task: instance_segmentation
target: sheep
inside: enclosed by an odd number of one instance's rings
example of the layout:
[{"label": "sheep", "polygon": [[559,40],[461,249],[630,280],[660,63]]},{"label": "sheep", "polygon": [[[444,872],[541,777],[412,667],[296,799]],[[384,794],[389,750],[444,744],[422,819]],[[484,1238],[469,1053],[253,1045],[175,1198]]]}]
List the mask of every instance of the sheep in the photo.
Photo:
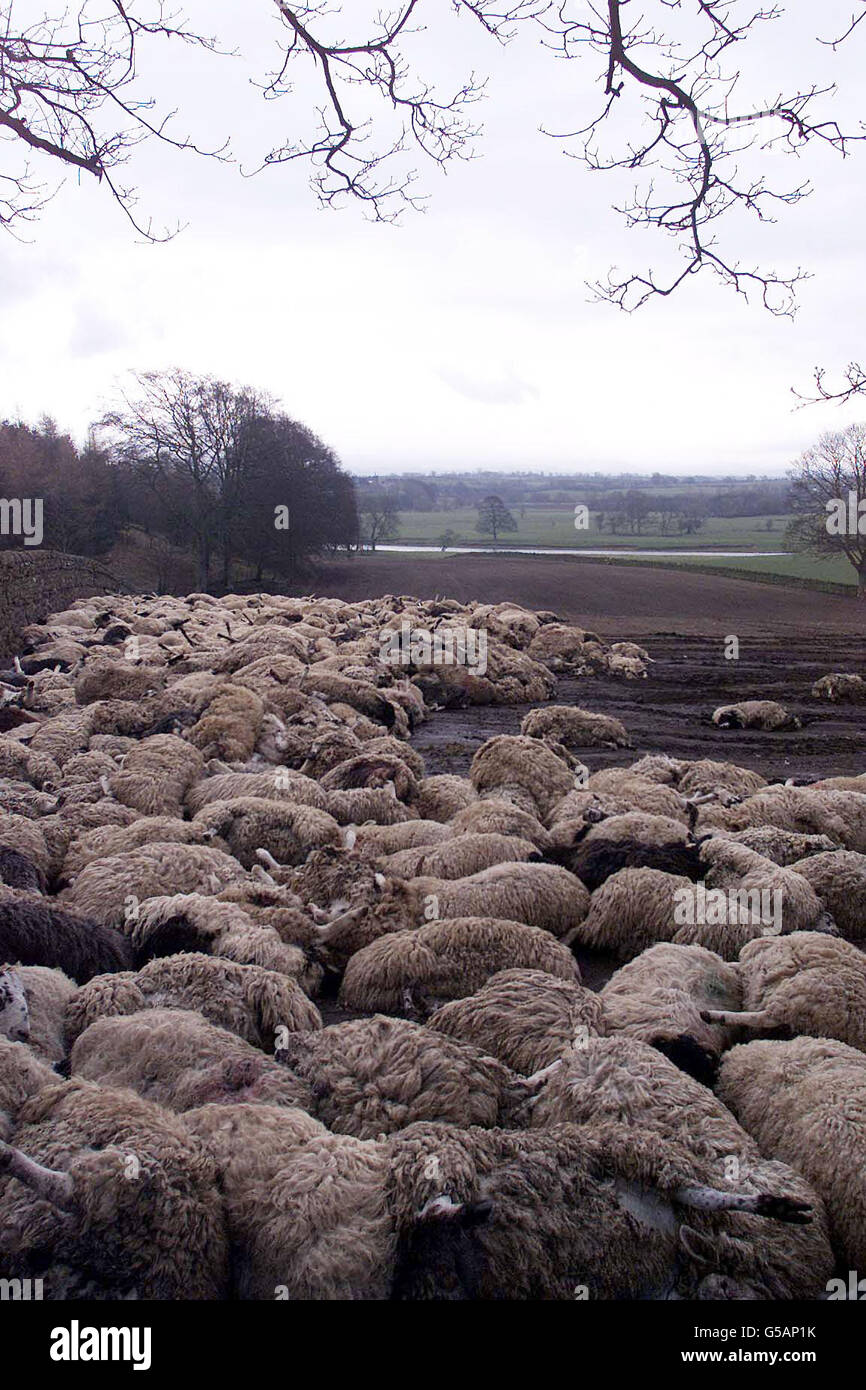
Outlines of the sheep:
[{"label": "sheep", "polygon": [[592,892],[588,913],[564,936],[564,943],[569,945],[576,941],[586,948],[610,952],[622,960],[630,960],[655,943],[675,940],[679,929],[675,914],[677,906],[694,888],[691,879],[652,868],[623,868],[611,875]]},{"label": "sheep", "polygon": [[202,779],[191,786],[185,798],[185,806],[193,817],[214,801],[230,801],[238,798],[255,797],[310,806],[323,811],[328,809],[328,796],[312,778],[282,768],[267,772],[222,772]]},{"label": "sheep", "polygon": [[500,863],[457,881],[422,877],[410,880],[407,887],[419,905],[419,912],[435,910],[441,918],[489,915],[542,928],[557,937],[565,937],[585,918],[591,903],[590,895],[580,880],[559,866],[540,863]]},{"label": "sheep", "polygon": [[816,835],[800,834],[771,825],[753,827],[742,831],[720,832],[719,838],[728,839],[745,846],[782,867],[796,867],[800,860],[837,849],[834,843],[827,835]]},{"label": "sheep", "polygon": [[809,883],[840,932],[847,940],[860,942],[866,938],[866,854],[845,850],[833,849],[797,860],[791,867]]},{"label": "sheep", "polygon": [[[38,965],[18,966],[13,971],[23,992],[28,1014],[28,1037],[23,1039],[37,1056],[51,1065],[62,1063],[67,1051],[64,1029],[64,1014],[68,1002],[76,992],[77,985],[61,970]],[[4,1030],[0,1016],[0,1033]],[[113,975],[104,977],[110,979],[117,978]],[[0,969],[0,982],[4,973]]]},{"label": "sheep", "polygon": [[542,853],[551,847],[551,834],[534,816],[509,803],[490,798],[473,803],[457,813],[448,824],[448,831],[455,836],[473,833],[507,835],[531,841]]},{"label": "sheep", "polygon": [[578,799],[590,793],[594,801],[609,814],[621,814],[632,811],[642,811],[680,821],[690,827],[694,824],[697,812],[695,806],[673,788],[647,779],[635,777],[629,769],[611,768],[592,774],[588,779],[585,792],[572,791],[555,809],[551,823],[552,828],[569,819],[571,807],[577,812],[580,804]]},{"label": "sheep", "polygon": [[10,1041],[0,1029],[0,1141],[8,1140],[11,1136],[16,1118],[21,1107],[26,1100],[47,1086],[53,1086],[57,1081],[57,1074],[47,1062],[40,1059],[24,1041]]},{"label": "sheep", "polygon": [[300,772],[309,778],[317,778],[363,749],[363,742],[349,729],[341,725],[321,732],[315,731],[310,741],[305,743],[305,755],[300,767]]},{"label": "sheep", "polygon": [[[763,934],[763,929],[772,926],[776,933],[804,930],[835,930],[818,896],[804,875],[795,869],[779,866],[746,846],[717,836],[701,844],[700,855],[707,868],[706,884],[709,889],[734,889],[740,904],[749,904],[747,913],[739,911],[736,915],[747,920],[735,922],[729,910],[725,915],[726,920],[718,922],[727,946],[730,927],[745,929],[745,940]],[[773,902],[772,920],[765,920],[764,905]],[[760,895],[761,912],[754,911],[755,895]],[[711,944],[702,933],[704,944]]]},{"label": "sheep", "polygon": [[280,932],[270,925],[259,925],[241,904],[199,894],[154,897],[141,904],[126,924],[137,967],[152,959],[191,951],[219,956],[239,964],[259,966],[296,980],[308,994],[316,994],[322,982],[325,970],[297,945],[284,941]]},{"label": "sheep", "polygon": [[4,812],[34,818],[49,814],[56,808],[57,802],[56,797],[37,790],[27,782],[5,777],[0,779],[0,807]]},{"label": "sheep", "polygon": [[22,977],[19,971],[3,965],[0,969],[0,1036],[14,1042],[27,1043],[30,1037],[30,1021],[29,1006]]},{"label": "sheep", "polygon": [[13,1277],[41,1276],[50,1299],[221,1299],[228,1292],[229,1248],[216,1162],[180,1119],[126,1091],[75,1081],[46,1086],[22,1105],[18,1113],[14,1147],[0,1143],[0,1198],[4,1213],[0,1242],[5,1273]]},{"label": "sheep", "polygon": [[282,1031],[315,1030],[323,1027],[320,1013],[293,979],[254,965],[240,964],[213,956],[192,952],[151,960],[136,973],[126,972],[94,979],[68,999],[63,1020],[69,1045],[97,1018],[135,1013],[147,1008],[178,1008],[197,1011],[210,1022],[232,1032],[257,1047],[270,1052]]},{"label": "sheep", "polygon": [[196,815],[193,825],[202,833],[222,836],[236,859],[246,868],[251,868],[257,861],[257,850],[264,848],[280,864],[295,864],[303,862],[310,850],[322,846],[343,844],[343,836],[337,821],[326,812],[310,807],[250,796],[226,801],[211,802]]},{"label": "sheep", "polygon": [[350,827],[344,837],[346,847],[373,858],[423,846],[435,845],[452,837],[454,830],[453,825],[433,820],[410,820],[390,825],[367,824],[356,827]]},{"label": "sheep", "polygon": [[74,685],[75,701],[80,707],[103,699],[138,700],[162,687],[165,681],[165,672],[156,667],[134,665],[122,658],[101,656],[88,662],[76,677]]},{"label": "sheep", "polygon": [[336,703],[348,705],[377,724],[383,724],[390,730],[397,720],[397,709],[391,700],[371,684],[345,677],[333,672],[321,671],[314,666],[306,671],[299,681],[299,689],[305,693],[319,695],[332,706]]},{"label": "sheep", "polygon": [[467,779],[451,774],[439,774],[424,779],[420,784],[414,807],[421,818],[446,822],[478,800],[478,795],[472,783]]},{"label": "sheep", "polygon": [[717,708],[712,715],[712,723],[722,728],[752,728],[764,731],[775,731],[783,729],[798,729],[802,727],[800,720],[792,715],[776,702],[771,700],[752,700]]},{"label": "sheep", "polygon": [[389,785],[382,788],[359,788],[344,790],[333,790],[327,793],[326,811],[341,825],[352,825],[371,820],[380,825],[391,825],[415,819],[418,813],[408,807],[395,796],[393,788]]},{"label": "sheep", "polygon": [[418,847],[383,856],[377,862],[377,867],[384,873],[399,877],[414,878],[426,875],[447,880],[465,878],[498,864],[514,862],[539,862],[541,857],[533,842],[506,835],[469,833],[452,838],[438,845]]},{"label": "sheep", "polygon": [[653,868],[671,875],[685,876],[696,880],[703,875],[697,839],[680,821],[643,812],[630,812],[601,819],[599,823],[585,824],[572,845],[557,849],[554,858],[578,876],[592,892],[610,876],[625,868]]},{"label": "sheep", "polygon": [[236,1035],[207,1021],[199,1013],[172,1008],[149,1008],[134,1014],[97,1018],[76,1039],[69,1058],[72,1077],[97,1082],[106,1087],[127,1088],[169,1110],[180,1112],[212,1101],[225,1104],[245,1100],[312,1108],[309,1090],[291,1071]]},{"label": "sheep", "polygon": [[243,761],[251,756],[258,740],[265,711],[264,701],[253,691],[240,685],[226,684],[214,695],[200,719],[190,728],[188,736],[191,745],[200,751],[204,759],[219,758],[229,761]]},{"label": "sheep", "polygon": [[[690,1184],[707,1188],[784,1194],[793,1209],[791,1222],[760,1222],[746,1205],[713,1214],[712,1200],[690,1212],[679,1239],[679,1254],[688,1272],[689,1298],[816,1298],[823,1292],[833,1265],[826,1218],[818,1194],[821,1189],[802,1180],[799,1165],[771,1161],[711,1092],[638,1039],[617,1035],[590,1038],[572,1052],[547,1081],[532,1109],[531,1124],[542,1130],[568,1123],[603,1132],[609,1124],[625,1124],[638,1151],[651,1139],[691,1172]],[[649,1192],[631,1194],[637,1219],[647,1220]],[[795,1212],[811,1208],[811,1220],[800,1225]]]},{"label": "sheep", "polygon": [[417,793],[418,782],[414,774],[402,758],[384,753],[372,754],[365,748],[363,752],[334,766],[320,778],[320,786],[327,791],[343,791],[363,787],[383,787],[390,784],[395,794],[401,801],[411,802]]},{"label": "sheep", "polygon": [[295,1032],[276,1056],[311,1086],[318,1118],[333,1132],[368,1139],[395,1132],[418,1120],[436,1120],[464,1127],[476,1125],[486,1128],[511,1124],[537,1084],[517,1078],[507,1067],[468,1043],[437,1034],[415,1022],[379,1015],[331,1026],[318,1033]]},{"label": "sheep", "polygon": [[0,897],[0,961],[60,969],[78,984],[84,984],[95,975],[131,968],[132,952],[124,936],[109,926],[64,910],[51,903],[11,894],[8,898]]},{"label": "sheep", "polygon": [[790,1041],[762,1040],[739,1045],[725,1055],[719,1074],[718,1096],[766,1154],[798,1170],[822,1198],[828,1213],[832,1246],[843,1266],[857,1271],[866,1265],[866,1055],[837,1040],[800,1037]]},{"label": "sheep", "polygon": [[816,789],[784,785],[771,787],[750,796],[739,804],[726,807],[716,806],[702,807],[697,829],[720,829],[738,831],[761,825],[771,825],[797,833],[825,834],[841,847],[866,854],[866,795],[860,792]]},{"label": "sheep", "polygon": [[[26,855],[0,841],[0,884],[12,889],[19,889],[34,895],[41,895],[46,889],[46,876],[42,869]],[[47,845],[40,832],[44,859],[48,859]],[[0,837],[4,832],[7,824],[0,820]]]},{"label": "sheep", "polygon": [[810,692],[812,697],[818,699],[826,699],[833,702],[842,702],[861,703],[866,702],[866,684],[860,676],[855,674],[834,672],[822,677],[813,684]]},{"label": "sheep", "polygon": [[662,943],[651,946],[617,971],[599,992],[607,1034],[637,1038],[660,1051],[684,1071],[707,1086],[713,1083],[720,1054],[741,1036],[734,1014],[714,1012],[740,1009],[742,998],[742,983],[738,968],[702,946]]},{"label": "sheep", "polygon": [[37,790],[47,792],[54,790],[60,782],[62,776],[60,766],[52,757],[26,746],[15,739],[0,736],[0,776],[28,783]]},{"label": "sheep", "polygon": [[543,969],[558,977],[579,982],[579,969],[570,952],[544,930],[512,922],[484,917],[470,917],[431,922],[413,931],[400,931],[382,937],[351,956],[337,996],[343,1008],[399,1014],[405,1010],[407,993],[418,989],[432,999],[457,999],[472,993],[498,970],[516,967]]},{"label": "sheep", "polygon": [[589,747],[631,747],[627,731],[619,720],[574,706],[554,705],[534,710],[524,717],[520,727],[521,735],[561,744],[570,750]]},{"label": "sheep", "polygon": [[474,756],[470,771],[470,779],[479,795],[490,795],[513,804],[544,821],[556,803],[573,788],[573,777],[565,763],[542,743],[534,739],[502,735],[488,740]]},{"label": "sheep", "polygon": [[730,1013],[727,1006],[703,1012],[702,1017],[716,1025],[770,1033],[781,1027],[797,1035],[833,1038],[866,1052],[866,956],[851,943],[812,932],[798,932],[782,938],[767,938],[751,942],[741,951],[739,972],[742,982],[742,998]]},{"label": "sheep", "polygon": [[[684,795],[693,797],[710,794],[721,795],[723,800],[725,792],[731,797],[740,799],[753,795],[767,786],[766,780],[760,773],[726,762],[708,759],[703,759],[679,765],[682,770],[677,780],[678,790]],[[639,764],[631,770],[636,771]]]},{"label": "sheep", "polygon": [[98,827],[85,832],[74,840],[67,851],[58,877],[61,882],[69,883],[92,861],[114,855],[121,855],[128,851],[150,843],[208,844],[227,853],[228,845],[216,839],[213,831],[201,825],[166,816],[140,817],[128,826],[111,825]]},{"label": "sheep", "polygon": [[108,927],[124,927],[140,901],[151,897],[184,891],[203,894],[219,892],[221,888],[243,876],[243,870],[234,858],[218,850],[199,845],[156,842],[125,853],[91,861],[80,872],[74,882],[61,896],[65,905]]},{"label": "sheep", "polygon": [[126,756],[122,770],[114,773],[109,779],[111,792],[118,801],[145,815],[161,815],[181,817],[184,797],[190,786],[200,778],[204,769],[204,759],[199,751],[183,740],[171,734],[160,734],[144,739]]},{"label": "sheep", "polygon": [[495,973],[472,995],[443,1004],[427,1020],[427,1028],[472,1045],[498,1060],[515,1072],[528,1077],[544,1070],[586,1037],[602,1034],[607,1030],[601,999],[580,984],[535,969],[511,969]]}]

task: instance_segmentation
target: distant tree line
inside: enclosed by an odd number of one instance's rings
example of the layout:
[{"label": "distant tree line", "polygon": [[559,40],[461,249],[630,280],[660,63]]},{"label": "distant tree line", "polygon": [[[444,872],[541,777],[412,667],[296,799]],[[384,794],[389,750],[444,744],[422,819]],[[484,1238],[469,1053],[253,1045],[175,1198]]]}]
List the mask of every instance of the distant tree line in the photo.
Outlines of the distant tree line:
[{"label": "distant tree line", "polygon": [[[44,501],[44,546],[87,555],[106,555],[126,528],[135,527],[195,556],[198,587],[228,586],[237,565],[259,582],[266,573],[289,579],[303,572],[312,556],[358,545],[359,521],[353,481],[342,469],[334,452],[306,427],[288,417],[268,398],[253,391],[178,370],[138,375],[115,409],[102,419],[83,450],[46,419],[36,427],[7,421],[0,425],[0,494],[5,497],[41,497]],[[0,537],[3,546],[21,544],[17,536]]]}]

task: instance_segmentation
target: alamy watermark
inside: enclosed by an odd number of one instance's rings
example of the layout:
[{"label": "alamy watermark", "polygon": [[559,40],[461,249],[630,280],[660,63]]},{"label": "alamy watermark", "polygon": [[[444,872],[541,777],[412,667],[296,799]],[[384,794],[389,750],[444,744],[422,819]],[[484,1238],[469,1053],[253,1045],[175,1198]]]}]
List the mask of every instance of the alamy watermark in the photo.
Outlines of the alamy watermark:
[{"label": "alamy watermark", "polygon": [[676,890],[674,894],[674,920],[677,925],[717,925],[732,924],[761,926],[765,935],[779,935],[782,929],[783,895],[781,890],[732,888],[728,889],[707,889],[699,883],[693,887]]},{"label": "alamy watermark", "polygon": [[860,497],[857,492],[850,490],[846,498],[841,497],[828,500],[825,505],[827,516],[825,527],[830,536],[866,536],[866,497]]},{"label": "alamy watermark", "polygon": [[380,660],[390,664],[429,666],[434,665],[457,665],[465,667],[473,674],[483,676],[487,669],[487,630],[459,626],[452,628],[439,627],[434,631],[413,627],[404,619],[399,630],[385,629],[380,632]]},{"label": "alamy watermark", "polygon": [[42,544],[44,532],[43,527],[43,498],[0,498],[0,535],[5,536],[11,535],[23,537],[24,546],[38,546]]}]

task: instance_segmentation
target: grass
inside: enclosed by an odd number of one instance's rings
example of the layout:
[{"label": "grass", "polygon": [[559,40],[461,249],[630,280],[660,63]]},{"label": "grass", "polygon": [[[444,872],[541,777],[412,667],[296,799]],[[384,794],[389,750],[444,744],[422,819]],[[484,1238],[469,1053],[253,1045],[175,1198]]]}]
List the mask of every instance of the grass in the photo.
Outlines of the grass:
[{"label": "grass", "polygon": [[[602,534],[594,527],[594,518],[589,530],[575,530],[573,509],[565,507],[549,508],[526,507],[523,516],[518,508],[513,513],[518,525],[517,531],[503,534],[498,542],[500,546],[522,545],[585,548],[634,549],[701,549],[710,548],[764,551],[784,548],[783,536],[788,517],[754,518],[708,518],[702,530],[693,535],[660,535],[655,531],[637,535],[611,535],[606,529]],[[477,516],[475,508],[468,507],[449,511],[414,511],[400,513],[400,530],[394,541],[403,544],[435,544],[447,529],[455,533],[454,545],[493,545],[492,540],[475,531]],[[767,521],[772,521],[773,530],[766,530]]]}]

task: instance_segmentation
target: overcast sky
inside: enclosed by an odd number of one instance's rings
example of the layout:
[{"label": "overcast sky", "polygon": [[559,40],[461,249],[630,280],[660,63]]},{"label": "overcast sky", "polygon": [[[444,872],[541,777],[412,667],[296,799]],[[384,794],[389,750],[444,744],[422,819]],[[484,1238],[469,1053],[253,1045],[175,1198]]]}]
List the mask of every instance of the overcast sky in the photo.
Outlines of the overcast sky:
[{"label": "overcast sky", "polygon": [[[526,41],[504,52],[463,20],[427,36],[425,71],[452,76],[472,67],[491,78],[478,159],[442,174],[422,169],[429,209],[396,227],[367,224],[358,209],[320,210],[299,164],[243,179],[235,168],[149,146],[127,170],[146,213],[188,225],[169,245],[144,245],[93,181],[70,179],[22,245],[0,232],[0,415],[35,419],[46,412],[79,438],[109,404],[126,370],[180,366],[272,392],[290,414],[320,433],[352,471],[476,468],[777,472],[821,432],[866,415],[866,407],[794,409],[790,387],[807,388],[816,363],[835,370],[866,356],[863,328],[866,148],[845,161],[825,150],[778,171],[783,183],[811,176],[817,192],[768,229],[737,221],[726,245],[747,260],[812,270],[793,325],[703,279],[631,316],[589,300],[584,281],[605,276],[610,264],[637,269],[664,264],[671,251],[654,236],[627,232],[610,204],[628,193],[628,184],[586,170],[537,129],[574,127],[592,108],[594,65],[562,62]],[[250,56],[217,60],[155,46],[140,59],[142,87],[180,110],[179,127],[207,144],[231,135],[237,154],[247,163],[289,134],[308,96],[303,83],[292,104],[264,103],[247,78],[262,73],[276,33],[267,1],[187,0],[186,14]],[[839,111],[858,129],[866,25],[838,58],[814,42],[846,27],[852,0],[805,6],[755,48],[755,95],[763,98],[834,74],[841,86]],[[0,145],[0,171],[8,161],[9,146]]]}]

